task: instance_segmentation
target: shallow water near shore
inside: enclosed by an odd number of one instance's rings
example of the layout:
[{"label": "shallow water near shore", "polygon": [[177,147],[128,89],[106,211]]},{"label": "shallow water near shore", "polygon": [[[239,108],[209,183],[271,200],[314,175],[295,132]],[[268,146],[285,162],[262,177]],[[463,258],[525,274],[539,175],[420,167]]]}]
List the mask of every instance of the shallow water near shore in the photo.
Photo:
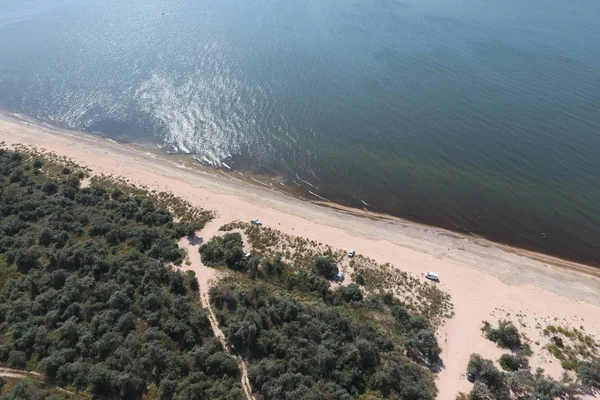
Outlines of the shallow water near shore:
[{"label": "shallow water near shore", "polygon": [[600,266],[600,259],[600,105],[600,6],[593,0],[516,2],[345,0],[291,2],[285,1],[93,1],[83,4],[74,0],[0,0],[0,107],[59,126],[100,133],[121,140],[159,144],[165,151],[190,154],[202,163],[275,178],[280,188],[314,200],[326,199],[351,206],[382,212]]}]

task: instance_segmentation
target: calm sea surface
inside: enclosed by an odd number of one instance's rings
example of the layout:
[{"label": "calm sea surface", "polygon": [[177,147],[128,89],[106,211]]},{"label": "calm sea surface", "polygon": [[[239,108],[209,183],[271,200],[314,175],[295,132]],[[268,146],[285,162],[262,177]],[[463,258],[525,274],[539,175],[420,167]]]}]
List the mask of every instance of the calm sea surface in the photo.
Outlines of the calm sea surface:
[{"label": "calm sea surface", "polygon": [[56,125],[100,133],[123,140],[158,144],[168,151],[192,153],[200,162],[282,178],[285,187],[311,198],[317,197],[391,214],[569,258],[600,265],[600,2],[596,0],[241,0],[0,0],[0,108],[25,114]]}]

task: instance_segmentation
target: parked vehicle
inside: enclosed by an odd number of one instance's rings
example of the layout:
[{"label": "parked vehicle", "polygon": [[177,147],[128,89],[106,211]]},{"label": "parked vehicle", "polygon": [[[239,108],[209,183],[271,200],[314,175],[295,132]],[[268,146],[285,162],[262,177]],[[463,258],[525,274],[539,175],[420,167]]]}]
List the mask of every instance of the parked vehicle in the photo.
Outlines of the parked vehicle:
[{"label": "parked vehicle", "polygon": [[426,278],[431,280],[434,281],[439,282],[439,277],[437,273],[433,272],[427,272],[425,275]]},{"label": "parked vehicle", "polygon": [[353,258],[355,255],[355,251],[356,250],[353,249],[349,250],[348,255],[349,258]]},{"label": "parked vehicle", "polygon": [[473,373],[469,372],[467,376],[468,381],[472,383],[474,383],[477,377],[477,375]]},{"label": "parked vehicle", "polygon": [[262,222],[259,221],[259,219],[253,219],[249,222],[251,222],[251,224],[258,226],[262,226]]},{"label": "parked vehicle", "polygon": [[339,283],[343,282],[345,278],[345,274],[343,272],[339,272],[335,275],[334,280],[335,282],[339,282]]}]

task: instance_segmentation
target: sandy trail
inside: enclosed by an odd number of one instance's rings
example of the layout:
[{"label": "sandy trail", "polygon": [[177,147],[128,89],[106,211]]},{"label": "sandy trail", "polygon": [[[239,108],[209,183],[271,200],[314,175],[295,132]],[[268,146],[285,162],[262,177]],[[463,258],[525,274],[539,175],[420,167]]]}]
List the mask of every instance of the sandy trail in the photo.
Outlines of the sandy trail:
[{"label": "sandy trail", "polygon": [[[213,237],[220,234],[219,229],[225,222],[221,219],[217,217],[206,225],[202,231],[200,231],[198,237],[191,240],[188,238],[184,238],[180,241],[179,246],[187,250],[189,261],[189,265],[183,265],[181,269],[194,271],[199,282],[201,302],[203,307],[209,312],[209,319],[214,334],[220,341],[223,347],[228,354],[232,356],[230,347],[227,342],[224,334],[220,328],[216,317],[210,303],[209,294],[210,285],[218,278],[218,272],[216,269],[207,267],[203,264],[198,250],[201,244],[208,242]],[[247,400],[254,400],[245,362],[240,356],[234,355],[236,361],[242,373],[241,381]],[[243,236],[245,243],[248,243],[244,234]]]},{"label": "sandy trail", "polygon": [[75,396],[76,393],[55,385],[49,383],[45,381],[43,375],[37,372],[0,367],[0,377],[17,378],[17,379],[28,378],[41,382],[49,386],[51,386],[62,392]]},{"label": "sandy trail", "polygon": [[[529,336],[539,332],[534,326],[556,320],[565,326],[582,327],[587,332],[600,337],[600,270],[454,233],[393,218],[372,219],[302,201],[274,191],[245,184],[207,172],[182,159],[176,159],[130,145],[121,145],[100,138],[69,131],[57,131],[48,127],[27,126],[24,122],[0,121],[0,140],[10,144],[34,145],[70,158],[89,167],[96,173],[112,174],[128,178],[130,182],[168,191],[187,199],[193,204],[217,211],[219,219],[208,224],[201,233],[206,239],[215,234],[222,223],[259,217],[266,226],[272,226],[288,234],[298,235],[342,249],[353,248],[359,253],[381,262],[389,262],[410,273],[421,275],[427,271],[437,271],[441,278],[440,288],[451,294],[455,312],[454,318],[446,323],[439,333],[445,367],[438,375],[439,399],[454,399],[457,391],[469,391],[471,387],[464,375],[469,356],[473,351],[497,360],[500,350],[482,336],[480,329],[483,319],[495,324],[500,317],[514,320],[516,314],[525,315],[519,319],[527,326]],[[534,354],[531,364],[543,367],[556,378],[560,378],[558,364],[542,348],[544,341],[533,346]],[[207,294],[209,283],[216,278],[215,270],[199,267],[197,261],[193,261],[202,291]],[[532,341],[545,339],[538,335]],[[190,256],[197,254],[192,248]]]},{"label": "sandy trail", "polygon": [[40,379],[41,377],[40,373],[30,371],[20,370],[8,368],[0,367],[0,376],[4,377],[19,378],[23,378],[32,377],[36,379]]}]

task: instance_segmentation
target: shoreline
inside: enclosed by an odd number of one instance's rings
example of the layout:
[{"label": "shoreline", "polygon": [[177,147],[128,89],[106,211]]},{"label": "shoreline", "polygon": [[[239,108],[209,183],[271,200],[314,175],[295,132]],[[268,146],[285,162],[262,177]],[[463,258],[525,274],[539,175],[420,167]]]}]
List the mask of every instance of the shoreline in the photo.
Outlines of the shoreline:
[{"label": "shoreline", "polygon": [[471,235],[437,226],[424,224],[392,215],[350,207],[329,201],[308,199],[280,189],[256,179],[252,180],[241,179],[234,174],[245,176],[242,172],[231,170],[229,174],[224,170],[202,165],[190,156],[185,154],[171,154],[153,146],[134,143],[121,142],[99,134],[82,132],[58,127],[32,119],[20,114],[8,115],[0,111],[0,141],[2,141],[1,133],[2,124],[8,122],[17,126],[27,124],[27,128],[42,130],[52,135],[69,135],[76,140],[81,139],[95,140],[128,151],[137,153],[137,155],[149,157],[154,161],[169,163],[183,169],[201,174],[205,177],[224,180],[235,186],[252,188],[254,190],[270,192],[303,203],[330,210],[361,219],[395,224],[402,227],[419,231],[429,231],[437,235],[444,235],[450,238],[475,244],[481,247],[499,250],[542,263],[549,267],[574,271],[595,277],[600,279],[600,268],[593,266],[522,248],[490,240],[483,237]]},{"label": "shoreline", "polygon": [[222,178],[244,185],[249,185],[264,190],[269,190],[301,201],[363,218],[378,220],[391,221],[405,225],[411,225],[446,233],[467,240],[475,241],[482,246],[491,246],[554,266],[585,273],[600,278],[600,260],[595,264],[589,264],[579,261],[570,259],[511,243],[497,241],[473,234],[469,234],[459,227],[455,230],[447,227],[429,224],[373,210],[362,209],[321,198],[317,194],[315,200],[301,194],[311,194],[310,190],[303,188],[305,193],[300,190],[287,190],[278,188],[276,184],[281,181],[283,177],[274,177],[232,169],[216,168],[200,164],[191,154],[175,153],[168,153],[161,148],[148,142],[144,144],[132,142],[124,142],[113,139],[99,132],[83,132],[60,127],[49,124],[22,114],[13,113],[0,109],[0,121],[7,121],[22,124],[56,133],[68,133],[77,136],[81,135],[99,139],[138,151],[152,154],[153,158],[161,158],[165,161],[177,163],[192,170]]},{"label": "shoreline", "polygon": [[428,271],[437,271],[441,278],[440,289],[451,294],[455,314],[438,332],[445,367],[438,375],[439,399],[454,399],[458,391],[469,391],[471,386],[464,376],[470,353],[476,352],[496,361],[502,351],[480,334],[483,319],[494,323],[501,318],[513,319],[518,317],[528,337],[541,344],[533,345],[532,371],[539,366],[556,379],[563,373],[560,365],[543,347],[545,339],[536,325],[555,323],[583,329],[600,339],[600,279],[595,268],[517,249],[438,228],[371,213],[366,213],[347,208],[337,209],[310,201],[303,201],[278,191],[251,185],[216,171],[207,171],[177,157],[167,157],[139,146],[124,144],[83,133],[38,126],[0,117],[0,139],[6,146],[21,144],[65,156],[99,174],[120,176],[132,183],[172,193],[188,200],[193,204],[217,212],[220,222],[261,218],[265,225],[278,229],[287,234],[301,236],[343,249],[354,248],[358,253],[419,276]]}]

